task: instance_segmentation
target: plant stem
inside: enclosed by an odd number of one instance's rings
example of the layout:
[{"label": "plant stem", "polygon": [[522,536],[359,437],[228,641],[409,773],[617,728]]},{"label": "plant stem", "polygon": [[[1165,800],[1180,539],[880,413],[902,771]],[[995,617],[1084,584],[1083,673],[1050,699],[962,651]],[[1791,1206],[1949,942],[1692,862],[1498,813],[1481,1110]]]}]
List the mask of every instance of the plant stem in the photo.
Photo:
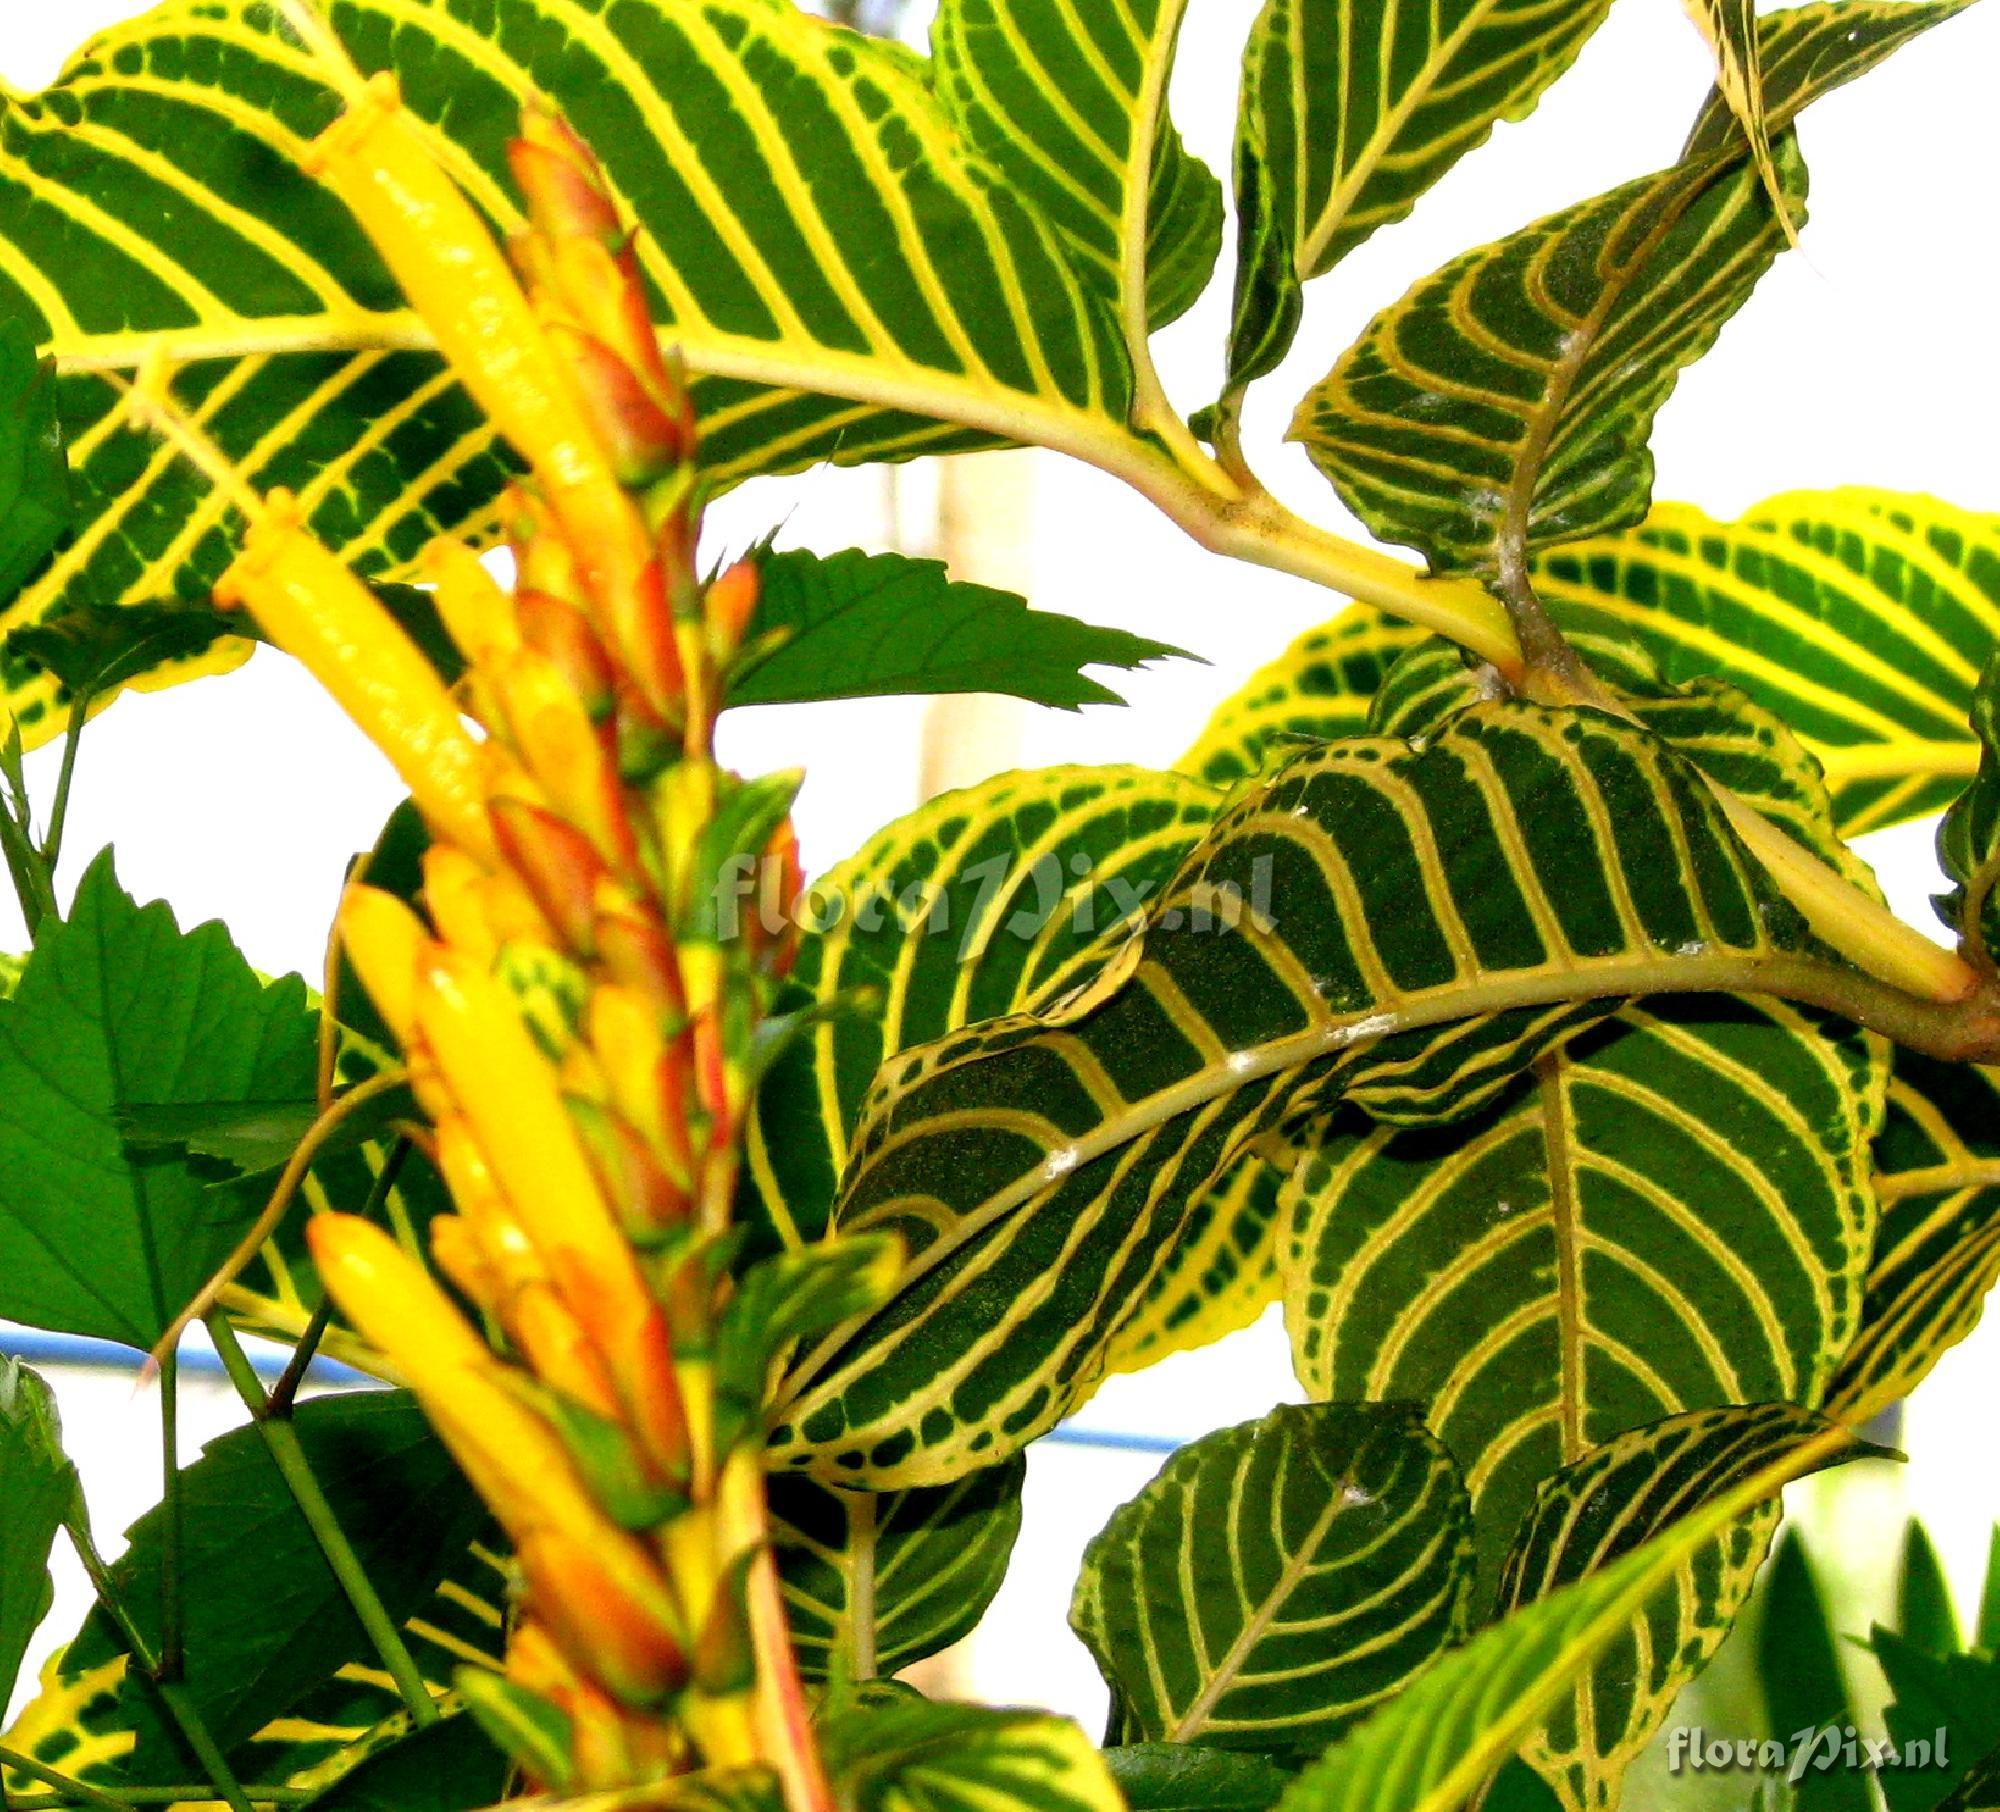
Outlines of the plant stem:
[{"label": "plant stem", "polygon": [[72,699],[70,720],[66,735],[57,784],[50,811],[49,825],[42,842],[42,861],[52,884],[59,860],[81,737],[93,696],[87,691]]},{"label": "plant stem", "polygon": [[178,1356],[173,1348],[161,1354],[158,1375],[163,1475],[162,1511],[164,1530],[161,1557],[161,1633],[157,1669],[162,1680],[179,1680],[184,1668],[182,1578],[185,1521],[178,1452]]},{"label": "plant stem", "polygon": [[[88,1805],[123,1812],[134,1806],[172,1805],[201,1802],[213,1795],[212,1783],[120,1788],[111,1793],[94,1794],[88,1783],[72,1782],[66,1789],[15,1796],[6,1802],[7,1812],[59,1812],[63,1809]],[[252,1808],[259,1805],[304,1805],[314,1796],[312,1790],[293,1787],[258,1785],[246,1790]]]},{"label": "plant stem", "polygon": [[436,1723],[440,1714],[399,1630],[387,1611],[317,1481],[296,1430],[287,1415],[273,1415],[269,1398],[226,1317],[215,1311],[205,1321],[226,1370],[253,1417],[271,1455],[376,1652],[395,1683],[414,1724],[419,1730]]},{"label": "plant stem", "polygon": [[163,1677],[160,1661],[136,1624],[96,1546],[79,1495],[64,1526],[100,1604],[115,1626],[130,1658],[195,1757],[216,1793],[235,1812],[250,1812],[250,1802],[196,1706],[180,1682]]},{"label": "plant stem", "polygon": [[[292,1355],[270,1392],[264,1415],[269,1420],[283,1420],[291,1415],[298,1391],[331,1322],[335,1307],[330,1294],[324,1294],[302,1334],[295,1341]],[[403,1135],[393,1144],[375,1178],[360,1214],[371,1219],[380,1211],[412,1149],[411,1139]]]}]

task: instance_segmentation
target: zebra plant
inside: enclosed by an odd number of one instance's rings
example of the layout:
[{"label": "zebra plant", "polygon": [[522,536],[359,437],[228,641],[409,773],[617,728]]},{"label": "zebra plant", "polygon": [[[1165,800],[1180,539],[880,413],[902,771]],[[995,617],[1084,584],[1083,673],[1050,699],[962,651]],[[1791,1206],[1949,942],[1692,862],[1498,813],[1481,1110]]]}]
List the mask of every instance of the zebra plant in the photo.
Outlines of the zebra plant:
[{"label": "zebra plant", "polygon": [[[511,1797],[582,1807],[1446,1812],[1480,1802],[1604,1808],[1745,1604],[1790,1479],[1880,1451],[1857,1433],[1970,1329],[2000,1268],[2000,526],[1931,499],[1860,490],[1781,495],[1730,524],[1651,498],[1652,417],[1805,223],[1797,114],[1961,9],[1962,0],[1697,7],[1717,73],[1677,162],[1460,256],[1382,310],[1298,407],[1291,434],[1386,553],[1294,515],[1255,474],[1242,404],[1293,348],[1308,288],[1557,80],[1604,18],[1606,0],[1269,0],[1248,27],[1234,157],[1234,307],[1202,408],[1167,396],[1151,343],[1215,278],[1225,201],[1166,114],[1179,0],[940,0],[928,57],[762,0],[169,0],[85,46],[43,94],[0,93],[0,568],[10,715],[0,840],[34,941],[0,1011],[0,1316],[153,1354],[163,1415],[163,1502],[106,1563],[40,1380],[0,1373],[0,1681],[19,1669],[65,1532],[98,1596],[0,1749],[18,1803],[461,1811]],[[745,703],[985,689],[1068,707],[1113,696],[1083,671],[1173,655],[894,554],[773,552],[703,565],[704,500],[754,474],[1038,445],[1119,476],[1205,547],[1327,588],[1329,620],[1260,670],[1177,764],[1018,772],[929,802],[801,893],[788,775],[741,778],[715,760],[717,718]],[[114,695],[237,665],[260,638],[300,658],[393,762],[411,792],[341,900],[323,987],[255,976],[221,933],[134,903],[101,857],[66,899],[56,872],[77,737]],[[1091,1544],[1069,1614],[1110,1688],[1103,1743],[1055,1716],[927,1700],[893,1676],[971,1630],[1007,1571],[1028,1449],[1114,1373],[1214,1341],[1280,1301],[1306,1399],[1188,1444]],[[1893,917],[1848,837],[1941,810],[1949,948]],[[201,1319],[254,1423],[178,1464],[176,1351]],[[296,1400],[321,1350],[395,1388]],[[24,752],[60,738],[65,757],[40,820]],[[291,1349],[265,1377],[239,1332]]]}]

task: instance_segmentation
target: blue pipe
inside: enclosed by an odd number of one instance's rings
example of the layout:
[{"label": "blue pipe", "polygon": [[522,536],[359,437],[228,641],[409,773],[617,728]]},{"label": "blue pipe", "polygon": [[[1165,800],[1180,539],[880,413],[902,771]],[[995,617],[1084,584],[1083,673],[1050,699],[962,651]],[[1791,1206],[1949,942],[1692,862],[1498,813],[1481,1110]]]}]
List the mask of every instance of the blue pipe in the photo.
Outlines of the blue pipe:
[{"label": "blue pipe", "polygon": [[[140,1359],[131,1348],[110,1340],[17,1329],[0,1331],[0,1353],[34,1365],[61,1366],[137,1374]],[[1185,1445],[1180,1438],[1114,1430],[1098,1430],[1066,1422],[1041,1438],[1055,1444],[1100,1450],[1168,1455]],[[367,1374],[329,1358],[316,1357],[307,1373],[307,1383],[320,1386],[369,1388],[379,1383]],[[208,1346],[190,1345],[180,1354],[181,1375],[209,1378],[227,1377],[219,1357]],[[252,1349],[249,1355],[260,1378],[272,1383],[281,1375],[285,1362],[281,1356]]]}]

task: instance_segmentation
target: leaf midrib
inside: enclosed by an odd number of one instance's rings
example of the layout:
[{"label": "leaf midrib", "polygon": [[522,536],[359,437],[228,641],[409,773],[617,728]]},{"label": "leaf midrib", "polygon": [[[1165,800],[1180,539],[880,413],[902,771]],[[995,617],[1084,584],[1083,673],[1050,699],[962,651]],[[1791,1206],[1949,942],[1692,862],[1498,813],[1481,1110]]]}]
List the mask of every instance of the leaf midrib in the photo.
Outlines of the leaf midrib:
[{"label": "leaf midrib", "polygon": [[1167,1735],[1168,1742],[1186,1743],[1199,1733],[1224,1693],[1231,1687],[1257,1644],[1262,1640],[1282,1605],[1298,1588],[1339,1516],[1351,1506],[1345,1495],[1351,1484],[1347,1479],[1333,1479],[1327,1504],[1314,1520],[1309,1532],[1286,1560],[1276,1580],[1212,1672],[1209,1679]]}]

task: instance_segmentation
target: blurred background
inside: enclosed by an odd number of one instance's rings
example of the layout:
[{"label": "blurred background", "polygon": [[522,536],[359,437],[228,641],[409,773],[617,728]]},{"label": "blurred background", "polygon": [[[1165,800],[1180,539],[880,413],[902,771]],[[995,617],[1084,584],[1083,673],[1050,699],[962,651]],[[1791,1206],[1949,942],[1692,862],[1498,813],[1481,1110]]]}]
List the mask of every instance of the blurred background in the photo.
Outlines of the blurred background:
[{"label": "blurred background", "polygon": [[[1992,329],[2000,263],[1990,219],[2000,124],[1990,93],[2000,62],[2000,13],[1986,7],[1919,40],[1873,78],[1816,106],[1800,129],[1814,181],[1811,225],[1663,411],[1655,438],[1659,493],[1728,517],[1779,491],[1854,483],[1933,493],[1972,509],[2000,508],[2000,348]],[[727,726],[724,754],[744,770],[800,765],[809,772],[798,816],[809,871],[823,869],[929,794],[1018,765],[1174,761],[1218,700],[1336,605],[1324,592],[1207,556],[1112,480],[1049,455],[1016,453],[751,483],[711,512],[717,554],[780,527],[780,543],[829,550],[858,544],[947,557],[956,575],[1020,590],[1040,607],[1146,633],[1200,657],[1106,679],[1130,702],[1067,714],[993,698],[872,701],[740,711]],[[107,842],[132,893],[171,901],[183,925],[219,917],[259,968],[314,974],[344,863],[371,840],[400,793],[386,766],[286,657],[265,650],[233,676],[116,704],[85,735],[67,842],[69,879]],[[1294,357],[1254,392],[1245,427],[1252,460],[1294,509],[1343,529],[1338,503],[1299,450],[1279,444],[1292,406],[1379,308],[1459,251],[1671,161],[1707,85],[1707,54],[1674,0],[1624,0],[1530,121],[1501,129],[1418,206],[1314,287]],[[1177,1443],[1295,1396],[1280,1325],[1270,1317],[1241,1336],[1107,1386],[1076,1422],[1032,1451],[1024,1532],[1009,1585],[955,1664],[958,1685],[993,1701],[1049,1705],[1101,1726],[1104,1690],[1063,1618],[1082,1545]],[[1847,1629],[1863,1631],[1884,1602],[1892,1543],[1911,1512],[1928,1522],[1968,1622],[2000,1502],[2000,1459],[1989,1436],[2000,1327],[1990,1327],[1949,1355],[1904,1414],[1909,1465],[1861,1464],[1795,1490],[1791,1505],[1814,1532]],[[101,1533],[122,1529],[157,1495],[156,1410],[125,1371],[60,1363],[52,1369]],[[1192,0],[1172,98],[1183,134],[1217,171],[1228,171],[1239,48],[1255,10],[1250,0]],[[0,77],[24,89],[45,84],[88,33],[146,10],[139,0],[0,0]],[[1158,342],[1163,380],[1185,408],[1214,395],[1232,258],[1225,245],[1221,281]],[[1931,827],[1913,825],[1863,841],[1899,911],[1933,931]],[[241,1417],[234,1394],[193,1362],[182,1393],[185,1455]],[[871,0],[859,22],[923,43],[930,6]],[[73,1630],[85,1604],[81,1576],[66,1575],[40,1650]],[[10,901],[0,911],[0,951],[26,944]],[[0,1327],[0,1346],[50,1353]],[[29,762],[46,789],[55,752]]]}]

